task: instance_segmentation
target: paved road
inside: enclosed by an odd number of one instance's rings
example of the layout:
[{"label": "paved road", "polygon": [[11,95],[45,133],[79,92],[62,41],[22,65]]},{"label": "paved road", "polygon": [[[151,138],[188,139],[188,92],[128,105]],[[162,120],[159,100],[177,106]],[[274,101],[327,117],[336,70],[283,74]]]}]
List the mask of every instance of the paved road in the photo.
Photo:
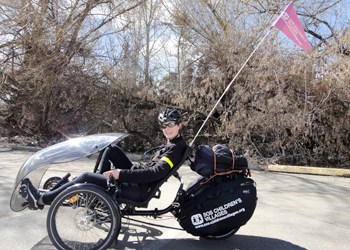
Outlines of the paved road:
[{"label": "paved road", "polygon": [[[170,213],[157,220],[152,218],[136,217],[123,221],[123,226],[116,245],[113,249],[192,249],[325,249],[350,249],[350,178],[273,173],[255,171],[252,176],[257,183],[259,200],[255,213],[250,221],[238,231],[236,235],[224,241],[208,241],[190,235],[183,231]],[[0,249],[34,249],[54,249],[47,235],[46,228],[46,220],[47,208],[41,211],[34,211],[26,210],[19,213],[12,212],[9,206],[9,201],[17,171],[24,162],[33,153],[20,151],[0,151]],[[161,201],[157,200],[149,206],[164,207],[170,203],[178,184],[174,179],[166,183],[163,192],[165,196]],[[94,160],[84,160],[69,165],[70,172],[76,175],[84,171],[91,171],[94,165]],[[181,171],[186,185],[196,176],[188,168],[184,167]],[[62,164],[56,170],[48,175],[57,174],[63,176]]]}]

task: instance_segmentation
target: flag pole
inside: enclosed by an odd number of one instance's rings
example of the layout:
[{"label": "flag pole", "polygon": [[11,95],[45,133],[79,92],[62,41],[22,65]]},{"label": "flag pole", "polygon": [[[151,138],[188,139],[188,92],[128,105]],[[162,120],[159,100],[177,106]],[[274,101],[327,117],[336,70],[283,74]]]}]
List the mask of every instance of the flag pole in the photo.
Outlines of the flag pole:
[{"label": "flag pole", "polygon": [[241,72],[253,55],[257,50],[270,32],[271,30],[271,28],[270,28],[250,55],[236,74],[229,84],[212,109],[201,126],[194,138],[190,143],[189,146],[192,146],[194,142],[203,128],[210,117],[219,103],[231,86]]}]

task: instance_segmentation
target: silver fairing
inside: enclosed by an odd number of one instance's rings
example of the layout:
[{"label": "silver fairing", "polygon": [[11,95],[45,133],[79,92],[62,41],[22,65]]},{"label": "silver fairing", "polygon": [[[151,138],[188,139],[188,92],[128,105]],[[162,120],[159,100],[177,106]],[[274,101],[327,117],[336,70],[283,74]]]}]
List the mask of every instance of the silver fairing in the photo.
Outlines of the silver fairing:
[{"label": "silver fairing", "polygon": [[51,165],[54,164],[64,163],[77,160],[89,156],[102,150],[112,143],[117,143],[125,138],[128,135],[124,133],[108,133],[103,134],[98,134],[74,138],[48,147],[41,150],[32,155],[23,165],[20,169],[17,175],[11,199],[10,206],[12,210],[16,212],[21,211],[26,207],[24,204],[26,200],[19,195],[19,189],[21,181],[26,177],[29,177],[34,186],[38,187],[44,174]]}]

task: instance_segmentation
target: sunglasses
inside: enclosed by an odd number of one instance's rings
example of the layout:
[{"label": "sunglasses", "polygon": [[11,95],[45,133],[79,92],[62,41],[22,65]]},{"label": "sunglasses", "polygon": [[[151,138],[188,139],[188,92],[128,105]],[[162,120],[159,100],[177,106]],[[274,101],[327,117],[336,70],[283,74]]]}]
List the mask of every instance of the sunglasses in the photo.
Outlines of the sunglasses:
[{"label": "sunglasses", "polygon": [[172,128],[178,124],[174,121],[170,121],[172,122],[162,123],[160,124],[163,129],[168,128]]}]

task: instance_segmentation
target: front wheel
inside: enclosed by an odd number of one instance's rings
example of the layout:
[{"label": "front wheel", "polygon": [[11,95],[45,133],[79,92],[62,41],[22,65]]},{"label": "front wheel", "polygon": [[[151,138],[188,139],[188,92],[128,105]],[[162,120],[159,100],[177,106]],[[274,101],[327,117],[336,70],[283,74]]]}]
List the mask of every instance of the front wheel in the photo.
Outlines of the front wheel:
[{"label": "front wheel", "polygon": [[48,234],[54,246],[58,249],[107,249],[118,236],[121,226],[121,217],[119,208],[114,200],[110,195],[100,188],[94,185],[83,184],[69,188],[58,195],[51,205],[47,217],[47,226]]},{"label": "front wheel", "polygon": [[43,189],[47,190],[51,190],[54,187],[60,182],[62,178],[60,177],[51,177],[47,180],[46,181],[43,186]]},{"label": "front wheel", "polygon": [[210,240],[223,240],[228,238],[235,234],[240,228],[240,227],[236,228],[235,228],[231,230],[227,233],[220,235],[211,235],[203,236],[203,238]]}]

